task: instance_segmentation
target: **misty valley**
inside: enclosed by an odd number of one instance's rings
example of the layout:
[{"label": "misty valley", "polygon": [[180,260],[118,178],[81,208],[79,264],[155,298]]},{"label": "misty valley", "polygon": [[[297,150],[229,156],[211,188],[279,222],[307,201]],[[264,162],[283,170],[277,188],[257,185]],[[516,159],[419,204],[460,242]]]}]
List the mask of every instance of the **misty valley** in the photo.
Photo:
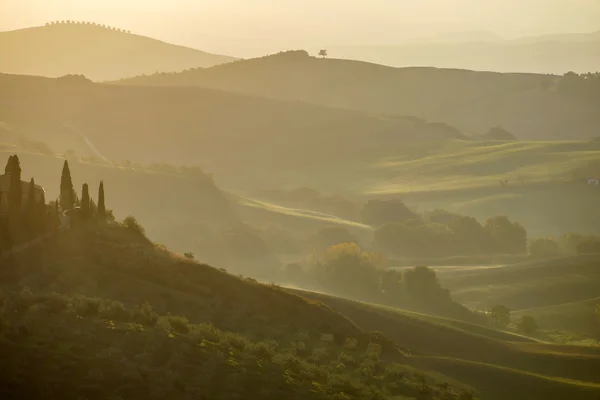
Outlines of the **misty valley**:
[{"label": "misty valley", "polygon": [[465,38],[384,46],[332,46],[326,49],[291,50],[250,58],[216,54],[153,39],[128,30],[88,21],[55,20],[36,27],[0,32],[0,133],[0,229],[0,399],[144,399],[469,400],[600,399],[600,85],[598,33],[530,36],[512,40]]}]

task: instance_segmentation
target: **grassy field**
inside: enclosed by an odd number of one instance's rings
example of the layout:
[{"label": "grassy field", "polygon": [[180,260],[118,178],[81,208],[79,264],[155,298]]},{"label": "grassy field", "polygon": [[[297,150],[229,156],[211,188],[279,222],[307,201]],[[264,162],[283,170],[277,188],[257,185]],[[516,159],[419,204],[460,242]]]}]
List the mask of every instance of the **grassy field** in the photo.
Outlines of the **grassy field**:
[{"label": "grassy field", "polygon": [[516,310],[555,306],[566,303],[578,302],[598,297],[600,293],[600,271],[598,267],[598,256],[591,256],[565,257],[548,260],[528,261],[506,266],[490,268],[464,268],[446,270],[442,267],[437,269],[440,281],[444,287],[448,287],[458,301],[473,308],[486,309],[496,304],[503,304],[511,309]]},{"label": "grassy field", "polygon": [[569,398],[596,399],[600,394],[600,378],[597,367],[600,362],[600,349],[590,347],[553,345],[540,342],[534,339],[492,329],[445,319],[336,298],[323,294],[301,292],[302,296],[321,301],[351,319],[363,329],[380,331],[403,346],[404,351],[408,353],[407,363],[416,367],[439,373],[475,387],[483,399],[507,399]]},{"label": "grassy field", "polygon": [[[379,161],[372,166],[372,173],[389,179],[370,188],[368,192],[380,194],[474,189],[500,186],[500,181],[507,180],[509,185],[521,186],[570,179],[570,172],[593,163],[600,166],[600,142],[506,142],[452,141],[450,142],[425,142],[411,146],[395,157]],[[600,174],[600,167],[596,173]]]},{"label": "grassy field", "polygon": [[597,329],[594,311],[596,306],[600,304],[600,297],[579,301],[544,307],[525,309],[513,313],[514,320],[524,315],[529,315],[534,317],[539,325],[549,330],[554,330],[566,333],[566,340],[573,340],[567,336],[570,334],[586,336],[592,334]]}]

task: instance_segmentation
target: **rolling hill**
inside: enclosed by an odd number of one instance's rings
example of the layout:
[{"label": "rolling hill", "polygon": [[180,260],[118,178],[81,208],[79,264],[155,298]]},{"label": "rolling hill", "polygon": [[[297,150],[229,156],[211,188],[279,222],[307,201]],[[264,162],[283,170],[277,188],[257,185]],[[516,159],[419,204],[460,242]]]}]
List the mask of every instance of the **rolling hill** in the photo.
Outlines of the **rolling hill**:
[{"label": "rolling hill", "polygon": [[423,66],[517,73],[563,74],[570,71],[581,73],[597,70],[600,62],[600,31],[586,34],[563,34],[532,36],[506,40],[478,32],[462,37],[437,37],[425,42],[418,42],[392,46],[329,46],[328,50],[330,55],[337,58],[360,60],[398,67]]},{"label": "rolling hill", "polygon": [[157,40],[108,27],[86,23],[58,23],[39,27],[35,27],[0,33],[0,72],[7,73],[38,75],[52,77],[57,77],[69,74],[82,74],[93,80],[107,80],[158,72],[175,71],[199,67],[207,67],[232,61],[233,57],[212,54],[189,48],[170,44]]},{"label": "rolling hill", "polygon": [[[4,398],[41,398],[42,394],[61,393],[62,397],[71,398],[94,392],[131,398],[147,398],[157,394],[222,399],[241,398],[290,399],[394,399],[398,396],[414,397],[427,388],[424,399],[436,399],[441,389],[434,384],[447,380],[442,376],[432,376],[408,365],[402,348],[381,334],[365,332],[345,317],[321,303],[290,293],[273,285],[266,285],[176,256],[125,226],[110,223],[82,227],[56,235],[37,246],[18,253],[0,270],[0,347],[3,352],[2,367],[0,391]],[[449,399],[458,399],[464,384],[452,382],[445,390]]]},{"label": "rolling hill", "polygon": [[492,127],[500,125],[522,140],[586,140],[596,136],[600,125],[600,117],[596,111],[597,105],[562,95],[556,89],[559,77],[555,75],[533,74],[505,74],[494,72],[479,72],[467,70],[428,68],[424,67],[396,68],[356,61],[335,59],[322,59],[311,57],[304,51],[293,51],[255,59],[239,61],[206,69],[201,68],[172,74],[158,74],[127,79],[119,82],[127,85],[196,86],[233,91],[280,99],[295,100],[336,107],[366,111],[383,115],[411,115],[435,122],[441,121],[456,127],[463,132],[482,135]]},{"label": "rolling hill", "polygon": [[[4,263],[0,276],[3,306],[14,311],[1,313],[0,345],[5,356],[1,362],[14,367],[1,369],[2,394],[16,397],[27,392],[29,399],[55,392],[58,383],[64,397],[80,395],[92,390],[134,398],[147,395],[149,389],[163,393],[213,393],[217,399],[240,390],[264,398],[279,398],[292,391],[288,398],[319,399],[365,399],[377,387],[384,399],[402,397],[437,398],[443,390],[452,400],[463,389],[475,388],[478,399],[504,399],[509,392],[514,399],[544,398],[596,399],[600,390],[597,366],[600,355],[594,348],[546,345],[527,338],[461,322],[364,304],[308,292],[294,292],[229,274],[176,256],[125,226],[110,224],[84,227],[56,235],[37,246],[16,254],[12,262]],[[218,383],[235,378],[236,384],[225,389]],[[37,373],[42,374],[36,385],[28,385]],[[249,384],[266,378],[267,386]],[[262,373],[252,376],[255,367]],[[339,380],[343,373],[350,378]]]},{"label": "rolling hill", "polygon": [[97,157],[98,151],[108,160],[130,160],[147,164],[164,162],[180,165],[201,165],[204,169],[216,174],[228,186],[243,190],[259,182],[265,187],[286,182],[295,174],[298,182],[309,177],[309,171],[331,177],[361,168],[360,161],[393,154],[400,148],[413,141],[446,139],[457,136],[455,130],[419,123],[409,118],[382,118],[366,113],[293,102],[287,102],[195,87],[150,87],[95,84],[75,77],[54,79],[12,75],[0,75],[0,118],[13,132],[32,140],[46,142],[54,152],[62,152],[76,145],[78,155]]},{"label": "rolling hill", "polygon": [[594,370],[600,361],[600,352],[597,348],[553,345],[538,342],[533,339],[470,324],[436,317],[346,300],[322,294],[290,290],[303,296],[323,303],[346,316],[363,329],[379,331],[402,346],[411,355],[406,360],[410,365],[424,369],[432,374],[438,373],[474,387],[483,399],[520,398],[524,399],[559,398],[584,398],[595,399],[600,392],[600,378]]},{"label": "rolling hill", "polygon": [[513,310],[519,310],[553,306],[568,303],[583,301],[600,296],[600,273],[597,254],[584,256],[566,257],[548,260],[528,261],[498,268],[466,269],[462,271],[451,271],[447,273],[440,271],[440,282],[451,290],[455,298],[460,302],[474,308],[486,309],[496,304],[503,304]]}]

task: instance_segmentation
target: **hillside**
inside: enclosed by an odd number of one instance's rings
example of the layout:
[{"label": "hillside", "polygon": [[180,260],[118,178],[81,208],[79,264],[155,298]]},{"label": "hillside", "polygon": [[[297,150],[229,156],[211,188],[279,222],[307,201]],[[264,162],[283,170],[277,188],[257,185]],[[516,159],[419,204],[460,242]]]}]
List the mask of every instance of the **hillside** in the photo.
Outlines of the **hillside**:
[{"label": "hillside", "polygon": [[600,353],[597,349],[573,346],[561,346],[539,343],[531,339],[470,324],[361,303],[354,302],[316,293],[292,291],[306,297],[320,301],[351,319],[363,329],[379,331],[401,344],[411,355],[407,360],[411,365],[461,381],[474,387],[483,399],[497,399],[516,398],[529,399],[596,398],[600,392],[600,379],[596,367],[600,361]]},{"label": "hillside", "polygon": [[330,46],[328,50],[331,57],[360,60],[398,67],[422,66],[516,73],[564,74],[569,71],[581,73],[597,70],[600,62],[600,32],[586,34],[562,34],[524,37],[510,40],[504,40],[479,34],[475,34],[464,38],[436,38],[424,43],[413,43],[394,46]]},{"label": "hillside", "polygon": [[443,267],[438,270],[440,282],[452,291],[454,297],[460,302],[479,309],[486,309],[496,304],[503,304],[513,310],[519,310],[553,306],[568,303],[583,301],[600,296],[600,271],[598,267],[598,256],[594,255],[567,257],[554,259],[523,262],[498,268],[475,268],[455,271],[443,272]]},{"label": "hillside", "polygon": [[289,100],[298,100],[318,104],[390,115],[411,115],[435,122],[441,121],[456,127],[461,131],[473,134],[484,134],[492,127],[500,125],[521,140],[587,140],[597,135],[600,122],[596,104],[584,102],[561,94],[555,89],[559,79],[557,75],[529,74],[508,74],[452,69],[442,69],[421,67],[397,68],[357,61],[315,58],[302,51],[294,51],[261,58],[240,61],[205,69],[198,69],[172,74],[159,74],[122,80],[123,84],[174,86],[179,85],[193,85]]},{"label": "hillside", "polygon": [[[180,168],[167,165],[117,165],[91,160],[82,160],[75,157],[68,157],[75,189],[79,194],[84,183],[88,183],[93,200],[97,198],[97,188],[102,179],[106,188],[106,199],[108,208],[113,209],[116,217],[121,220],[131,213],[140,219],[150,237],[157,242],[162,243],[179,252],[196,251],[196,243],[200,238],[213,237],[219,232],[236,226],[240,223],[234,204],[230,202],[212,178],[198,168]],[[0,147],[0,162],[5,163],[10,154],[18,153],[23,171],[23,177],[28,180],[33,177],[44,186],[47,200],[55,200],[59,196],[60,173],[65,159],[61,156],[53,154],[44,154],[19,146],[7,145],[6,149]],[[206,260],[218,261],[218,252],[213,246],[213,251],[203,254]]]},{"label": "hillside", "polygon": [[212,54],[189,48],[170,44],[146,37],[106,27],[84,23],[61,23],[4,32],[0,32],[0,53],[4,54],[0,61],[0,72],[6,73],[38,75],[52,77],[57,77],[69,74],[82,74],[93,80],[107,80],[158,72],[178,71],[190,68],[207,67],[232,61],[233,57]]},{"label": "hillside", "polygon": [[89,83],[73,78],[53,79],[12,75],[0,75],[0,120],[14,132],[30,139],[47,143],[54,152],[61,152],[78,145],[84,156],[98,157],[97,152],[109,160],[130,160],[147,164],[164,162],[180,165],[198,165],[216,175],[229,186],[242,190],[259,181],[264,187],[274,183],[288,182],[293,174],[300,180],[309,170],[318,173],[326,165],[331,169],[322,175],[337,176],[340,171],[353,172],[361,161],[392,154],[407,143],[422,140],[451,138],[456,133],[443,131],[407,118],[387,119],[361,112],[337,109],[294,102],[286,102],[200,88],[180,87],[136,87]]},{"label": "hillside", "polygon": [[[462,389],[475,388],[478,398],[500,400],[511,390],[514,399],[547,398],[595,399],[600,391],[597,366],[600,354],[592,348],[544,345],[526,338],[471,324],[353,302],[308,292],[293,292],[236,276],[174,255],[124,226],[111,224],[77,229],[52,237],[38,246],[17,254],[12,262],[4,264],[0,276],[2,302],[0,345],[5,355],[2,362],[15,368],[1,368],[2,393],[9,398],[38,398],[42,394],[54,393],[58,384],[65,398],[81,396],[94,388],[105,394],[136,398],[153,393],[173,394],[214,393],[210,398],[227,398],[254,393],[261,398],[344,399],[391,399],[399,396],[432,399],[444,392],[453,400]],[[223,388],[222,383],[234,380],[236,384]],[[44,377],[31,385],[37,373]],[[35,359],[36,369],[26,368]],[[265,379],[268,385],[255,385]]]},{"label": "hillside", "polygon": [[[248,398],[282,399],[391,399],[404,396],[435,400],[442,389],[435,384],[446,379],[443,375],[434,377],[406,365],[406,356],[397,345],[380,334],[364,332],[347,318],[324,305],[287,292],[272,285],[264,285],[248,278],[235,277],[217,269],[175,256],[124,226],[109,224],[84,227],[55,236],[38,246],[17,254],[12,262],[4,264],[0,275],[1,303],[0,322],[0,346],[4,356],[0,376],[2,398],[35,398],[60,393],[63,398],[104,395],[137,398],[174,395],[216,399]],[[449,399],[456,399],[465,385],[454,382],[444,390]]]}]

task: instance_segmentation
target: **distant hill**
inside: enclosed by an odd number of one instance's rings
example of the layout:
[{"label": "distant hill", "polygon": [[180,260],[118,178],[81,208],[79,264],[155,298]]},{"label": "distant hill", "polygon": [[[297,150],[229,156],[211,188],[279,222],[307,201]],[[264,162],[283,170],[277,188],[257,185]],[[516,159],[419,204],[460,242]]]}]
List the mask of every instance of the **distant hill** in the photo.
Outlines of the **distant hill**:
[{"label": "distant hill", "polygon": [[331,57],[360,60],[398,67],[418,66],[518,73],[540,73],[563,74],[569,71],[581,73],[595,71],[600,68],[600,31],[592,33],[580,34],[558,34],[533,36],[504,40],[488,32],[470,32],[462,34],[449,34],[436,36],[426,40],[398,45],[378,46],[330,46],[328,50]]},{"label": "distant hill", "polygon": [[55,77],[71,74],[82,74],[93,80],[107,80],[158,72],[183,70],[188,68],[207,67],[232,61],[233,57],[211,54],[194,49],[170,44],[161,41],[115,29],[87,23],[61,23],[4,32],[0,32],[0,72]]},{"label": "distant hill", "polygon": [[[530,74],[505,74],[493,72],[478,72],[466,70],[426,68],[396,68],[356,61],[310,57],[305,51],[294,51],[255,59],[239,61],[206,69],[198,69],[172,74],[159,74],[120,81],[126,85],[199,86],[289,100],[295,100],[336,107],[359,110],[388,115],[408,115],[420,117],[430,121],[442,121],[458,128],[462,133],[483,134],[494,126],[501,126],[523,140],[564,140],[589,139],[597,134],[600,127],[600,116],[597,112],[597,103],[568,96],[556,90],[561,78],[554,75]],[[473,44],[470,52],[478,53],[477,44]],[[564,62],[571,62],[571,58],[563,57]],[[433,48],[431,54],[438,54]],[[586,54],[600,54],[600,51]]]},{"label": "distant hill", "polygon": [[14,132],[19,132],[30,139],[45,142],[56,152],[63,152],[72,145],[85,155],[97,157],[97,152],[110,160],[129,160],[147,164],[164,162],[180,165],[200,165],[237,189],[243,189],[258,181],[267,188],[270,181],[289,182],[290,175],[302,170],[318,171],[327,165],[349,172],[357,162],[391,155],[410,142],[425,140],[443,140],[453,138],[458,131],[450,128],[442,129],[414,119],[399,117],[393,118],[381,117],[364,112],[338,109],[295,102],[286,102],[194,87],[149,87],[97,84],[74,79],[54,79],[0,74],[0,120]]}]

